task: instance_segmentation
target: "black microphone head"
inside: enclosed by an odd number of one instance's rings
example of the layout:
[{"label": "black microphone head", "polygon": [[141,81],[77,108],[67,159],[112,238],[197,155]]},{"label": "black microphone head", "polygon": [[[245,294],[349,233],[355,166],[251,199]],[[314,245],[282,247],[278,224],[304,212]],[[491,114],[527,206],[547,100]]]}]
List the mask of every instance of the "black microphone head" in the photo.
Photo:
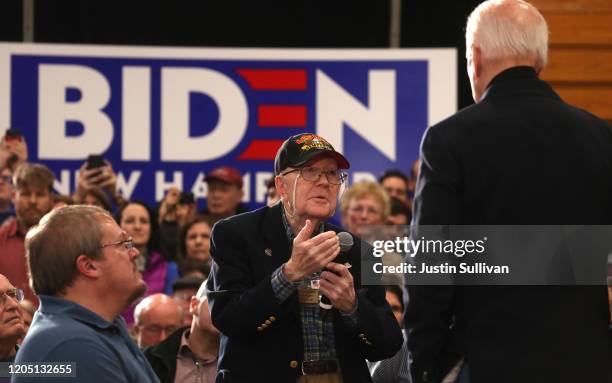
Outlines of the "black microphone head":
[{"label": "black microphone head", "polygon": [[345,252],[350,251],[354,244],[353,238],[351,234],[347,232],[339,232],[337,235],[339,242],[341,252]]}]

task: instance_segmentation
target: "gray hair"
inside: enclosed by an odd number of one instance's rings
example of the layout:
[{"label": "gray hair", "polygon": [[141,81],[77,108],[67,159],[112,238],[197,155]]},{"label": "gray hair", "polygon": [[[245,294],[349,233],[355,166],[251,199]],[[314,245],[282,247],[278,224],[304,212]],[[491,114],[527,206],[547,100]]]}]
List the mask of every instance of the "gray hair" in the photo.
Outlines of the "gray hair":
[{"label": "gray hair", "polygon": [[522,59],[535,58],[535,69],[539,72],[544,68],[547,62],[548,38],[548,26],[543,16],[533,5],[521,0],[489,0],[480,4],[469,16],[466,27],[466,47],[469,55],[471,47],[479,47],[484,60],[493,60],[509,58],[518,58]]},{"label": "gray hair", "polygon": [[101,255],[102,228],[101,219],[103,217],[113,220],[108,212],[95,206],[73,205],[51,211],[40,220],[39,224],[34,226],[28,231],[25,241],[26,252],[30,270],[30,285],[37,294],[54,295],[60,295],[65,293],[67,288],[73,283],[78,274],[76,266],[76,260],[79,255],[85,255],[93,259],[99,259]]},{"label": "gray hair", "polygon": [[372,196],[382,206],[383,210],[381,213],[382,218],[385,219],[390,215],[390,199],[387,193],[379,183],[371,181],[365,180],[353,184],[352,186],[348,188],[342,196],[341,205],[341,211],[343,214],[347,212],[352,199],[360,199],[368,196]]}]

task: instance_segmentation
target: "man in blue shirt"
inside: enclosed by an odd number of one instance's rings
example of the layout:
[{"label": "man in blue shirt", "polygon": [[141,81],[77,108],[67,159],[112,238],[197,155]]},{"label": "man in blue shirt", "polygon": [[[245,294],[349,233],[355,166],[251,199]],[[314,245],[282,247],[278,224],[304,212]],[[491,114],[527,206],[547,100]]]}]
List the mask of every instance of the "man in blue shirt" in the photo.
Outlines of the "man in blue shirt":
[{"label": "man in blue shirt", "polygon": [[40,298],[40,307],[32,323],[28,336],[17,354],[15,365],[33,365],[34,374],[29,376],[13,376],[13,382],[40,382],[43,362],[72,363],[72,367],[61,369],[54,381],[89,382],[159,382],[142,353],[130,338],[120,312],[145,292],[146,286],[133,261],[139,254],[130,237],[122,230],[105,210],[92,206],[74,205],[55,210],[43,217],[38,225],[32,228],[26,236],[26,246],[32,286]]}]

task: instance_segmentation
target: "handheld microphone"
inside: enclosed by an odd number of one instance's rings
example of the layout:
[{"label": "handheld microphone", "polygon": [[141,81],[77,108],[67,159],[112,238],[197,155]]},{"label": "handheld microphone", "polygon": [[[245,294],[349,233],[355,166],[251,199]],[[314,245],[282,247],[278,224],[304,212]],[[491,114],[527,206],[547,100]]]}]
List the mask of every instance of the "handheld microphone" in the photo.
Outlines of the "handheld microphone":
[{"label": "handheld microphone", "polygon": [[338,236],[340,248],[341,253],[350,251],[354,244],[352,235],[350,233],[346,232],[341,232],[336,235]]},{"label": "handheld microphone", "polygon": [[[354,244],[353,238],[351,234],[347,232],[338,232],[337,236],[339,240],[340,254],[336,257],[337,263],[346,263],[345,255],[343,253],[350,251]],[[328,310],[333,307],[328,297],[321,295],[319,305],[322,308]]]}]

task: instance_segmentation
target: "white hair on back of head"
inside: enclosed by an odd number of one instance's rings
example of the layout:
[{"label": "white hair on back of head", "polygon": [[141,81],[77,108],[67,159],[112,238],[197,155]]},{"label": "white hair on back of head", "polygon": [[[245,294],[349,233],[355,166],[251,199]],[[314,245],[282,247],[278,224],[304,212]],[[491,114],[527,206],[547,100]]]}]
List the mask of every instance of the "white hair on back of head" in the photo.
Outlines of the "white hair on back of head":
[{"label": "white hair on back of head", "polygon": [[511,58],[522,59],[535,59],[535,69],[539,72],[544,68],[547,62],[548,40],[548,26],[543,16],[533,5],[521,0],[489,0],[480,4],[469,16],[466,27],[466,52],[468,56],[472,46],[480,49],[483,60],[494,60]]}]

